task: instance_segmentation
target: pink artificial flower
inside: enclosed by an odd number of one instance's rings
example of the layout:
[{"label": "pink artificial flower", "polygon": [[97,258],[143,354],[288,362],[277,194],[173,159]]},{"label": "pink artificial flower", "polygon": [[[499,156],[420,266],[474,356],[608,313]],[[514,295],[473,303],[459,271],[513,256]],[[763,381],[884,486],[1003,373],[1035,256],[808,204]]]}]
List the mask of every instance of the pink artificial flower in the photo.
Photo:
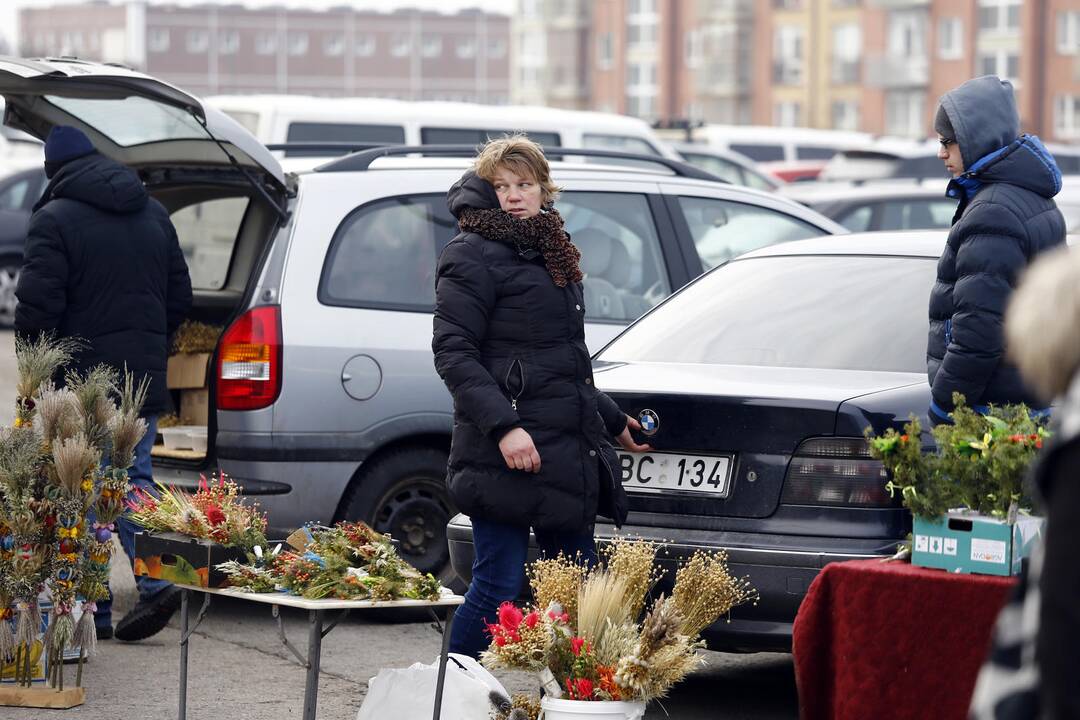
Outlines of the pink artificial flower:
[{"label": "pink artificial flower", "polygon": [[571,640],[571,649],[574,656],[580,656],[582,649],[585,644],[584,638],[578,637],[573,637]]},{"label": "pink artificial flower", "polygon": [[539,621],[540,617],[538,612],[534,611],[525,616],[524,621],[527,627],[531,629],[535,627]]}]

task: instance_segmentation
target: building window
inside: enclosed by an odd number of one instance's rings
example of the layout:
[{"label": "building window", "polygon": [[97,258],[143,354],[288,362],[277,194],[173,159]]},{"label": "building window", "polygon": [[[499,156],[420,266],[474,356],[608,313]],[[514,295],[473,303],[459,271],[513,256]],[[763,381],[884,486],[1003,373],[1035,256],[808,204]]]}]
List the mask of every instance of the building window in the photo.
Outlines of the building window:
[{"label": "building window", "polygon": [[797,127],[802,125],[802,107],[801,103],[793,101],[785,101],[774,104],[774,111],[773,124],[780,127]]},{"label": "building window", "polygon": [[326,56],[334,57],[338,57],[344,54],[345,43],[343,34],[336,33],[324,36],[323,47],[323,51]]},{"label": "building window", "polygon": [[832,102],[832,127],[837,130],[856,131],[859,129],[860,121],[860,110],[858,101],[844,100]]},{"label": "building window", "polygon": [[703,36],[701,30],[691,30],[686,34],[685,49],[685,60],[687,67],[696,68],[700,66],[702,62],[703,54],[702,50],[703,44]]},{"label": "building window", "polygon": [[203,54],[207,52],[209,48],[209,34],[207,30],[198,29],[200,30],[189,30],[186,35],[186,49],[188,53],[197,54]]},{"label": "building window", "polygon": [[272,55],[277,53],[278,43],[278,37],[276,32],[271,31],[257,33],[255,45],[257,54],[262,55]]},{"label": "building window", "polygon": [[773,76],[774,82],[781,85],[801,85],[803,80],[803,60],[804,32],[802,27],[793,25],[781,25],[774,29],[774,56]]},{"label": "building window", "polygon": [[1059,139],[1066,139],[1075,140],[1080,139],[1080,95],[1060,95],[1055,98],[1054,124],[1055,132]]},{"label": "building window", "polygon": [[655,108],[655,98],[651,96],[629,96],[627,99],[627,114],[644,119],[650,119],[654,116]]},{"label": "building window", "polygon": [[938,26],[938,55],[941,60],[958,60],[964,57],[963,41],[963,23],[961,18],[940,18]]},{"label": "building window", "polygon": [[305,32],[293,32],[288,34],[288,53],[292,56],[302,56],[307,54],[309,46],[309,35]]},{"label": "building window", "polygon": [[995,75],[1003,79],[1007,79],[1015,85],[1019,83],[1019,57],[1017,53],[1003,50],[981,52],[977,57],[977,66],[980,75]]},{"label": "building window", "polygon": [[538,16],[540,8],[540,0],[521,0],[521,13],[523,17],[532,18]]},{"label": "building window", "polygon": [[979,0],[978,16],[980,31],[997,34],[1016,34],[1020,31],[1021,19],[1021,8],[1022,0]]},{"label": "building window", "polygon": [[610,70],[614,64],[614,37],[612,32],[606,32],[599,35],[597,39],[597,61],[598,69],[603,70]]},{"label": "building window", "polygon": [[925,137],[927,133],[925,113],[925,93],[920,91],[893,91],[886,94],[886,133],[904,137]]},{"label": "building window", "polygon": [[773,8],[779,10],[797,10],[801,9],[801,0],[773,0]]},{"label": "building window", "polygon": [[409,34],[398,33],[393,37],[391,45],[391,55],[395,57],[406,57],[412,52],[412,40]]},{"label": "building window", "polygon": [[372,34],[368,33],[359,35],[355,39],[355,55],[363,57],[369,57],[375,54],[376,48],[376,37]]},{"label": "building window", "polygon": [[1056,27],[1057,49],[1060,54],[1067,55],[1076,55],[1080,50],[1080,11],[1062,11],[1057,14]]},{"label": "building window", "polygon": [[434,58],[439,57],[442,53],[442,40],[441,36],[435,35],[425,35],[422,40],[422,56],[425,58]]},{"label": "building window", "polygon": [[630,0],[629,9],[629,15],[656,14],[657,5],[656,0]]},{"label": "building window", "polygon": [[239,51],[240,41],[239,31],[231,30],[219,32],[218,39],[218,46],[217,50],[220,55],[231,55],[235,54]]},{"label": "building window", "polygon": [[500,59],[506,56],[507,46],[505,40],[498,38],[489,40],[488,44],[487,53],[488,58],[493,59]]},{"label": "building window", "polygon": [[859,82],[860,76],[860,60],[862,52],[862,38],[861,27],[855,23],[833,26],[832,84],[854,84]]},{"label": "building window", "polygon": [[170,37],[169,30],[164,28],[151,28],[148,33],[147,40],[147,47],[150,52],[161,53],[167,52],[170,47]]},{"label": "building window", "polygon": [[928,30],[928,13],[921,11],[897,11],[890,13],[887,34],[888,55],[895,58],[925,59],[927,55],[926,38]]},{"label": "building window", "polygon": [[456,45],[455,51],[458,58],[465,59],[474,58],[477,50],[476,41],[472,38],[465,38],[458,41]]}]

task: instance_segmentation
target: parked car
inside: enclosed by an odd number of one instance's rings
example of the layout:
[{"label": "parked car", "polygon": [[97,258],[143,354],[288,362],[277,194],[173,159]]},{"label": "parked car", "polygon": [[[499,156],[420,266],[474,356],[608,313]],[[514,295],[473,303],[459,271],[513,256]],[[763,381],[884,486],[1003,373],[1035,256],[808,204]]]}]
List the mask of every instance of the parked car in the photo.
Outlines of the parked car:
[{"label": "parked car", "polygon": [[[818,177],[819,181],[828,182],[837,181],[860,182],[887,179],[940,179],[948,180],[950,176],[937,156],[940,146],[937,140],[917,141],[886,137],[878,139],[866,147],[848,149],[838,153],[828,161]],[[1045,146],[1054,156],[1063,174],[1080,174],[1080,147],[1050,143]]]},{"label": "parked car", "polygon": [[940,179],[923,183],[884,181],[855,186],[845,183],[816,183],[804,186],[797,185],[785,186],[783,194],[801,202],[838,222],[853,232],[931,229],[950,228],[959,200],[945,196],[946,183]]},{"label": "parked car", "polygon": [[13,327],[16,302],[15,292],[22,262],[27,230],[32,207],[40,198],[46,183],[44,167],[40,164],[36,167],[16,172],[0,180],[0,328]]},{"label": "parked car", "polygon": [[[0,59],[0,92],[18,103],[29,129],[43,136],[57,121],[83,128],[102,152],[136,168],[154,196],[170,210],[190,265],[195,293],[194,318],[227,326],[210,363],[208,453],[197,461],[155,456],[155,477],[161,481],[193,487],[199,475],[220,468],[258,499],[274,530],[291,530],[303,522],[361,518],[398,538],[404,556],[422,570],[451,574],[444,530],[454,511],[443,483],[452,424],[452,400],[434,370],[430,346],[436,260],[441,247],[456,234],[456,224],[446,207],[445,192],[469,165],[465,158],[418,157],[417,152],[459,154],[469,146],[383,148],[354,154],[297,175],[284,176],[276,159],[239,124],[179,89],[130,70],[78,61]],[[551,148],[551,156],[591,154],[592,163],[554,161],[553,174],[566,191],[558,206],[584,258],[588,343],[597,350],[631,321],[707,268],[758,245],[845,231],[842,227],[794,201],[717,181],[713,176],[675,160],[591,150]],[[238,172],[210,135],[218,139],[255,182]],[[652,168],[598,164],[608,160],[649,162]]]},{"label": "parked car", "polygon": [[1080,234],[1080,174],[1063,175],[1061,192],[1055,197],[1055,201],[1065,217],[1067,232],[1071,234]]},{"label": "parked car", "polygon": [[[629,414],[659,422],[648,440],[655,451],[642,454],[621,453],[623,483],[630,497],[630,515],[620,534],[666,542],[666,566],[703,548],[727,550],[733,574],[746,575],[762,597],[756,605],[740,607],[706,631],[713,649],[788,650],[794,617],[811,581],[827,562],[892,554],[911,526],[909,515],[886,490],[883,464],[870,458],[863,431],[902,427],[910,414],[924,417],[931,396],[925,373],[926,305],[946,236],[939,232],[871,233],[813,239],[762,248],[708,272],[640,319],[594,357],[594,381]],[[448,528],[452,561],[459,574],[467,578],[473,560],[469,518],[457,516]],[[598,523],[595,534],[602,543],[615,536],[614,526]]]},{"label": "parked car", "polygon": [[524,106],[497,106],[458,102],[411,101],[374,98],[327,98],[292,95],[209,96],[204,103],[218,108],[237,120],[262,142],[271,145],[289,143],[292,147],[283,151],[285,156],[344,155],[342,148],[319,149],[311,145],[323,142],[421,145],[448,144],[478,145],[490,138],[517,131],[527,132],[531,138],[545,146],[607,149],[679,159],[658,137],[645,121],[618,114]]},{"label": "parked car", "polygon": [[687,163],[707,171],[728,182],[767,191],[774,191],[780,188],[783,183],[778,179],[757,169],[754,162],[736,152],[721,149],[698,143],[668,143]]}]

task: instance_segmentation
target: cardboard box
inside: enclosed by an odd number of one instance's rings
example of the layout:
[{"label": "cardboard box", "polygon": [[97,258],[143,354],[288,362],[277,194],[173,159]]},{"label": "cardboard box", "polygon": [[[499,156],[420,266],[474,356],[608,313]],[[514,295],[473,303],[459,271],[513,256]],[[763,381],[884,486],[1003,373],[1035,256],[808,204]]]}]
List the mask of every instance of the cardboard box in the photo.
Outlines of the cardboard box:
[{"label": "cardboard box", "polygon": [[179,417],[182,425],[208,426],[209,406],[209,389],[191,389],[181,391],[181,397]]},{"label": "cardboard box", "polygon": [[1019,516],[1015,524],[1010,525],[1001,520],[966,511],[952,511],[935,523],[915,516],[913,524],[912,564],[919,566],[944,569],[952,572],[1008,576],[1020,573],[1023,558],[1027,558],[1043,530],[1043,518],[1028,516]]},{"label": "cardboard box", "polygon": [[167,388],[177,390],[203,388],[207,386],[207,374],[208,366],[211,355],[207,353],[183,353],[170,356],[167,365]]},{"label": "cardboard box", "polygon": [[135,535],[134,575],[167,580],[174,583],[204,587],[224,587],[227,583],[227,577],[216,569],[216,565],[230,560],[247,561],[242,549],[193,538],[176,533],[158,533],[140,532]]}]

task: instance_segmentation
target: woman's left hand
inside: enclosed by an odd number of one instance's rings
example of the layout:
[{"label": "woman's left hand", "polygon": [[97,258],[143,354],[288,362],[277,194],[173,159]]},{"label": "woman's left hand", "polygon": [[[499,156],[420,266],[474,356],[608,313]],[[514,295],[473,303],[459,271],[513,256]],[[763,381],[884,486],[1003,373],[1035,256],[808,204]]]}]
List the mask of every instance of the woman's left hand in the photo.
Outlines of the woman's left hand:
[{"label": "woman's left hand", "polygon": [[616,438],[621,447],[625,450],[631,452],[647,452],[652,450],[651,445],[645,444],[637,444],[631,434],[631,430],[641,430],[641,425],[637,419],[627,415],[627,424],[623,431]]}]

